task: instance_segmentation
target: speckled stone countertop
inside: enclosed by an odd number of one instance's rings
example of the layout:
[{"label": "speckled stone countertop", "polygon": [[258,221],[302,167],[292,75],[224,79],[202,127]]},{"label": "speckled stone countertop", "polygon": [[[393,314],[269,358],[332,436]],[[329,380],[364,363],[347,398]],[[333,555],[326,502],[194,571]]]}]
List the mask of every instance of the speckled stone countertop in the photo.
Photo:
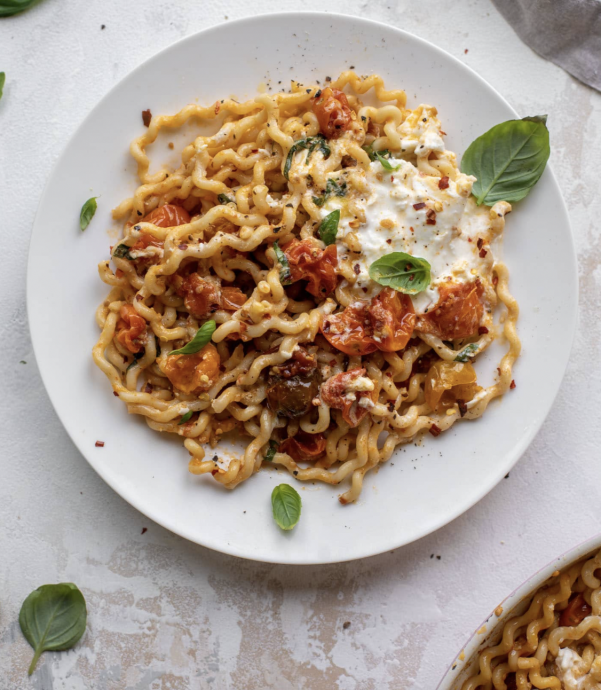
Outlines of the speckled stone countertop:
[{"label": "speckled stone countertop", "polygon": [[[0,275],[2,375],[0,482],[0,690],[123,690],[246,689],[433,690],[462,644],[500,600],[543,564],[599,530],[601,471],[599,444],[601,393],[601,268],[599,171],[601,167],[601,96],[534,54],[523,45],[487,0],[441,0],[437,2],[330,0],[326,9],[385,21],[434,42],[478,71],[522,114],[548,112],[552,138],[552,164],[569,209],[580,263],[580,324],[566,378],[546,424],[510,476],[472,509],[443,529],[407,547],[363,561],[320,567],[281,567],[237,560],[186,542],[147,520],[103,483],[72,444],[47,399],[31,348],[25,306],[25,277],[29,234],[41,191],[56,160],[77,125],[116,81],[164,46],[208,26],[256,12],[325,8],[318,0],[246,3],[239,0],[198,3],[46,0],[24,15],[0,21],[0,67],[9,77],[0,106],[0,228],[4,258]],[[87,634],[73,652],[44,655],[34,676],[26,678],[32,651],[18,630],[18,612],[24,597],[41,583],[75,581],[85,593],[90,611]],[[561,265],[548,278],[561,281]]]}]

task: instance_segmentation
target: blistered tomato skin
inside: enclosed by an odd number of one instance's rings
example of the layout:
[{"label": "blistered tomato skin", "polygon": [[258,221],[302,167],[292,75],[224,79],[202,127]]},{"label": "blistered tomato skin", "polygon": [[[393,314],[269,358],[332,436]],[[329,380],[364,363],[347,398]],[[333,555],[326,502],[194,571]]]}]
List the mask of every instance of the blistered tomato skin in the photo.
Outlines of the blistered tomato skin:
[{"label": "blistered tomato skin", "polygon": [[287,439],[279,446],[278,452],[287,453],[291,458],[297,462],[313,462],[324,453],[326,446],[326,440],[322,433],[310,434],[300,430],[295,436]]},{"label": "blistered tomato skin", "polygon": [[482,302],[483,288],[479,280],[469,283],[459,283],[447,282],[439,288],[439,301],[427,314],[421,315],[418,319],[416,328],[420,331],[432,334],[444,340],[452,340],[469,337],[477,333],[484,313],[484,307]]},{"label": "blistered tomato skin", "polygon": [[412,302],[410,297],[386,286],[372,301],[368,310],[374,339],[379,350],[390,352],[395,352],[405,348],[412,336],[416,319]]},{"label": "blistered tomato skin", "polygon": [[164,367],[164,373],[174,386],[185,393],[201,392],[209,389],[215,382],[219,376],[220,370],[220,358],[217,350],[212,343],[209,343],[196,354],[186,355],[177,355],[169,356]]},{"label": "blistered tomato skin", "polygon": [[360,368],[337,374],[329,378],[321,387],[321,397],[324,403],[332,408],[341,410],[343,419],[353,428],[357,426],[368,411],[366,407],[359,406],[359,402],[362,397],[367,397],[371,398],[370,391],[364,390],[355,390],[358,379],[365,377],[366,369]]},{"label": "blistered tomato skin", "polygon": [[328,139],[335,139],[340,137],[344,132],[350,128],[352,121],[352,112],[349,106],[346,95],[340,90],[327,87],[321,91],[315,99],[313,103],[312,109],[318,120],[321,131]]},{"label": "blistered tomato skin", "polygon": [[308,238],[301,241],[295,240],[284,246],[283,250],[289,263],[292,281],[307,280],[307,292],[318,298],[325,299],[337,286],[337,275],[336,271],[338,263],[336,245],[330,245],[323,251],[316,239]]},{"label": "blistered tomato skin", "polygon": [[172,204],[166,204],[155,209],[145,216],[141,220],[162,228],[174,227],[185,224],[190,223],[190,214],[182,207]]},{"label": "blistered tomato skin", "polygon": [[435,411],[451,406],[458,400],[465,402],[470,401],[478,390],[476,373],[471,363],[449,362],[440,359],[431,366],[426,376],[424,393],[427,404]]},{"label": "blistered tomato skin", "polygon": [[116,327],[117,339],[127,350],[134,354],[139,353],[143,347],[140,337],[146,330],[146,322],[144,318],[138,314],[134,306],[127,304],[122,306],[119,312],[119,320]]},{"label": "blistered tomato skin", "polygon": [[348,306],[340,313],[325,317],[321,326],[321,332],[332,346],[348,355],[365,355],[376,351],[377,346],[371,335],[368,311],[369,301],[358,301]]}]

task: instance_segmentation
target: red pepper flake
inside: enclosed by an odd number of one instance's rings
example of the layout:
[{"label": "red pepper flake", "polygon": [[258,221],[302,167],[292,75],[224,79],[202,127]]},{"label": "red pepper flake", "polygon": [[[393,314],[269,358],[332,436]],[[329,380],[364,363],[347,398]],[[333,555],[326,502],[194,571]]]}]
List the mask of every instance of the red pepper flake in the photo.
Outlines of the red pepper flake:
[{"label": "red pepper flake", "polygon": [[434,437],[438,437],[442,431],[437,425],[434,424],[430,427],[429,431]]},{"label": "red pepper flake", "polygon": [[499,376],[501,376],[501,371],[500,367],[497,367],[497,371]]},{"label": "red pepper flake", "polygon": [[485,258],[487,254],[487,250],[483,248],[482,248],[479,253],[480,258]]},{"label": "red pepper flake", "polygon": [[498,276],[495,275],[492,280],[492,283],[495,287],[498,283]]},{"label": "red pepper flake", "polygon": [[427,219],[426,224],[431,225],[436,225],[436,213],[433,209],[429,209],[426,213],[426,217]]},{"label": "red pepper flake", "polygon": [[415,210],[420,210],[426,207],[426,203],[424,202],[420,202],[412,205]]},{"label": "red pepper flake", "polygon": [[415,232],[413,227],[411,226],[410,225],[410,230],[413,234]]},{"label": "red pepper flake", "polygon": [[360,266],[358,263],[354,265],[353,269],[355,274],[358,275],[360,274],[361,268],[360,270]]},{"label": "red pepper flake", "polygon": [[104,441],[96,441],[95,443],[95,447],[104,447],[105,443]]},{"label": "red pepper flake", "polygon": [[438,186],[440,190],[447,189],[449,186],[449,178],[448,176],[444,176],[438,181]]},{"label": "red pepper flake", "polygon": [[482,248],[484,241],[482,238],[478,238],[477,243],[477,248],[480,249]]},{"label": "red pepper flake", "polygon": [[152,393],[153,389],[153,388],[151,384],[147,384],[144,389],[144,392],[149,394]]},{"label": "red pepper flake", "polygon": [[516,388],[516,385],[515,380],[512,380],[510,385],[510,389],[512,389],[512,390]]},{"label": "red pepper flake", "polygon": [[464,54],[467,54],[468,53],[468,49],[467,48],[464,50]]},{"label": "red pepper flake", "polygon": [[253,154],[258,152],[260,150],[258,149],[254,149],[251,151]]},{"label": "red pepper flake", "polygon": [[466,414],[468,410],[466,402],[462,400],[457,400],[460,415],[462,418]]},{"label": "red pepper flake", "polygon": [[145,127],[149,127],[152,117],[152,115],[150,109],[149,109],[142,111],[142,115],[143,123]]},{"label": "red pepper flake", "polygon": [[332,367],[336,366],[337,362],[338,361],[334,359],[330,361],[329,364]]},{"label": "red pepper flake", "polygon": [[478,330],[479,335],[489,334],[489,329],[484,326],[480,326]]},{"label": "red pepper flake", "polygon": [[215,102],[214,111],[216,115],[219,113],[220,109],[220,102],[218,101]]},{"label": "red pepper flake", "polygon": [[211,471],[212,476],[216,476],[214,475],[218,474],[218,471],[219,470],[215,469]]},{"label": "red pepper flake", "polygon": [[146,533],[147,532],[147,528],[145,526],[143,529],[142,527],[141,533],[142,535]]},{"label": "red pepper flake", "polygon": [[391,244],[392,242],[392,240],[391,239],[387,239],[386,242],[387,244]]},{"label": "red pepper flake", "polygon": [[142,301],[143,300],[143,296],[141,294],[137,294],[136,296],[136,300],[138,301]]},{"label": "red pepper flake", "polygon": [[119,393],[117,391],[113,391],[113,394],[115,397],[119,397]]}]

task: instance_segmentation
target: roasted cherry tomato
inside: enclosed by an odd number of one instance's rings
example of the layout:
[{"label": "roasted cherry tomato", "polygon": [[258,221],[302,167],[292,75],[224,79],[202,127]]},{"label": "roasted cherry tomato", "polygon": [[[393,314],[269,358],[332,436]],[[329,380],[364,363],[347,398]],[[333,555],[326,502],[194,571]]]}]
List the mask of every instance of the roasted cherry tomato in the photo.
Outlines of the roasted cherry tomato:
[{"label": "roasted cherry tomato", "polygon": [[137,353],[141,351],[144,343],[140,340],[140,336],[146,331],[146,320],[141,316],[131,304],[126,304],[121,307],[119,313],[120,319],[118,320],[116,328],[117,334],[117,340],[132,353]]},{"label": "roasted cherry tomato", "polygon": [[248,298],[238,287],[223,287],[221,293],[221,308],[228,311],[236,311],[244,305]]},{"label": "roasted cherry tomato", "polygon": [[445,283],[439,290],[440,295],[439,300],[435,307],[426,314],[420,316],[417,322],[416,329],[423,332],[432,334],[446,340],[451,340],[469,337],[476,333],[481,322],[484,310],[481,299],[483,292],[483,287],[479,281],[458,284],[451,282]]},{"label": "roasted cherry tomato", "polygon": [[362,385],[359,379],[365,377],[366,371],[364,367],[337,374],[329,378],[321,387],[321,397],[324,403],[332,408],[341,410],[343,418],[351,427],[356,427],[368,412],[367,408],[359,404],[360,399],[364,397],[371,397],[371,390],[366,390],[370,386]]},{"label": "roasted cherry tomato", "polygon": [[377,346],[372,337],[368,308],[370,303],[366,301],[358,301],[348,306],[341,312],[337,314],[326,316],[321,324],[321,332],[331,345],[337,349],[349,355],[365,355],[376,351]]},{"label": "roasted cherry tomato", "polygon": [[327,87],[320,92],[315,98],[312,105],[312,109],[318,120],[321,131],[328,139],[335,139],[340,137],[351,125],[352,119],[352,112],[349,106],[346,95],[340,90]]},{"label": "roasted cherry tomato", "polygon": [[166,204],[155,209],[141,219],[141,221],[151,223],[158,227],[173,227],[189,223],[190,221],[190,214],[183,207],[172,204]]},{"label": "roasted cherry tomato", "polygon": [[578,593],[570,598],[568,605],[562,612],[560,617],[559,626],[574,627],[580,624],[585,618],[591,614],[592,610],[591,606],[586,601],[581,593]]},{"label": "roasted cherry tomato", "polygon": [[306,350],[300,347],[295,350],[291,359],[278,366],[272,367],[267,382],[267,401],[270,409],[278,415],[290,418],[300,417],[311,409],[311,403],[318,393],[321,376],[315,357],[308,354]]},{"label": "roasted cherry tomato", "polygon": [[317,240],[310,238],[303,240],[294,240],[282,248],[289,262],[292,281],[307,280],[307,292],[323,300],[336,288],[337,282],[336,270],[338,263],[336,245],[330,245],[325,250],[321,249]]},{"label": "roasted cherry tomato", "polygon": [[142,250],[147,248],[150,246],[159,247],[163,247],[163,242],[155,238],[151,234],[143,233],[139,238],[134,245],[131,246],[130,250]]},{"label": "roasted cherry tomato", "polygon": [[326,445],[326,440],[322,433],[312,434],[299,430],[294,437],[289,438],[279,445],[277,452],[286,453],[297,462],[313,462],[324,453]]},{"label": "roasted cherry tomato", "polygon": [[476,383],[476,373],[471,363],[449,362],[439,359],[429,370],[426,376],[424,391],[426,401],[434,411],[452,406],[458,399],[464,402],[470,401],[479,389]]},{"label": "roasted cherry tomato", "polygon": [[164,373],[174,386],[185,393],[199,392],[208,390],[218,378],[220,371],[220,358],[217,350],[212,343],[208,344],[198,352],[190,355],[177,355],[169,356],[164,367]]},{"label": "roasted cherry tomato", "polygon": [[411,338],[415,324],[415,314],[412,302],[410,297],[390,288],[386,287],[372,300],[368,311],[371,324],[373,338],[379,350],[390,352],[395,352],[404,348]]},{"label": "roasted cherry tomato", "polygon": [[236,287],[222,287],[219,279],[208,277],[204,278],[194,272],[184,276],[176,274],[171,277],[171,282],[174,286],[178,295],[184,298],[184,304],[191,315],[199,319],[205,319],[220,308],[232,312],[238,310],[247,300],[246,295]]}]

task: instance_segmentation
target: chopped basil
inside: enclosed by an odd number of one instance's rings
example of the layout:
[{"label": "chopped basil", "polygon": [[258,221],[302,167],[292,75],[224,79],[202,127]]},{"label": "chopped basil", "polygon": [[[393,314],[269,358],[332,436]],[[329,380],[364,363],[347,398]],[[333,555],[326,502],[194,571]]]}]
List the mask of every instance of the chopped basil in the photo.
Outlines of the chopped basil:
[{"label": "chopped basil", "polygon": [[178,423],[178,425],[182,425],[190,420],[194,412],[190,410],[183,415]]},{"label": "chopped basil", "polygon": [[273,461],[273,459],[277,451],[279,444],[273,440],[269,440],[269,446],[264,457],[265,461],[269,462]]},{"label": "chopped basil", "polygon": [[213,334],[216,329],[216,322],[213,320],[209,320],[200,327],[192,340],[183,347],[169,353],[169,356],[174,355],[189,355],[197,353],[205,347],[211,340]]},{"label": "chopped basil", "polygon": [[316,149],[323,154],[324,159],[326,159],[330,156],[331,151],[327,144],[324,136],[320,134],[316,136],[298,140],[293,144],[288,153],[285,163],[283,173],[286,179],[289,179],[289,173],[294,155],[299,151],[306,149],[308,152],[306,160],[308,162],[312,154]]},{"label": "chopped basil", "polygon": [[312,197],[313,201],[317,206],[322,207],[326,202],[329,197],[334,195],[340,197],[346,196],[347,190],[347,185],[346,181],[343,181],[339,184],[337,180],[332,179],[328,179],[326,185],[326,189],[323,195],[319,197]]},{"label": "chopped basil", "polygon": [[386,171],[393,172],[398,170],[402,166],[394,166],[390,163],[389,159],[385,158],[382,154],[382,152],[374,152],[375,160],[378,160],[382,166]]},{"label": "chopped basil", "polygon": [[44,585],[33,591],[25,600],[19,613],[19,624],[25,637],[34,650],[34,655],[28,673],[32,675],[40,655],[45,651],[62,651],[70,649],[76,644],[85,632],[87,620],[86,602],[80,590],[73,583],[61,583],[59,584]]},{"label": "chopped basil", "polygon": [[379,284],[390,287],[400,292],[411,295],[420,293],[427,288],[431,279],[431,267],[427,260],[402,252],[394,252],[384,256],[372,263],[369,267],[370,278]]},{"label": "chopped basil", "polygon": [[218,198],[219,203],[224,205],[230,203],[234,203],[234,201],[224,194],[220,194],[219,193]]},{"label": "chopped basil", "polygon": [[464,363],[468,362],[470,358],[474,357],[478,350],[478,343],[470,343],[457,355],[454,361]]},{"label": "chopped basil", "polygon": [[319,227],[318,232],[321,239],[327,246],[335,243],[337,234],[340,217],[340,210],[337,209],[326,216],[322,221]]},{"label": "chopped basil", "polygon": [[2,98],[4,84],[5,84],[6,77],[5,72],[0,72],[0,98]]},{"label": "chopped basil", "polygon": [[130,249],[127,245],[123,244],[119,244],[114,250],[112,256],[118,258],[122,258],[130,260],[133,260],[133,257],[131,256],[129,251]]},{"label": "chopped basil", "polygon": [[92,197],[85,202],[80,212],[80,227],[83,232],[86,229],[90,223],[97,209],[97,204],[96,199],[99,197]]},{"label": "chopped basil", "polygon": [[478,205],[484,203],[490,206],[499,201],[515,202],[524,198],[542,175],[550,154],[549,132],[546,126],[546,115],[524,118],[520,120],[510,120],[493,127],[474,141],[465,152],[461,164],[462,172],[476,177],[472,192]]},{"label": "chopped basil", "polygon": [[140,352],[134,353],[133,354],[133,360],[128,366],[126,370],[126,373],[134,366],[136,365],[137,361],[143,357],[145,353],[145,351],[143,348]]},{"label": "chopped basil", "polygon": [[272,496],[272,508],[274,520],[284,530],[291,530],[298,522],[300,517],[302,505],[301,497],[295,489],[287,484],[280,484],[273,489]]},{"label": "chopped basil", "polygon": [[278,242],[276,241],[273,246],[276,256],[277,260],[281,266],[280,271],[280,281],[282,285],[290,285],[292,282],[290,267],[288,260],[285,254],[279,246]]}]

